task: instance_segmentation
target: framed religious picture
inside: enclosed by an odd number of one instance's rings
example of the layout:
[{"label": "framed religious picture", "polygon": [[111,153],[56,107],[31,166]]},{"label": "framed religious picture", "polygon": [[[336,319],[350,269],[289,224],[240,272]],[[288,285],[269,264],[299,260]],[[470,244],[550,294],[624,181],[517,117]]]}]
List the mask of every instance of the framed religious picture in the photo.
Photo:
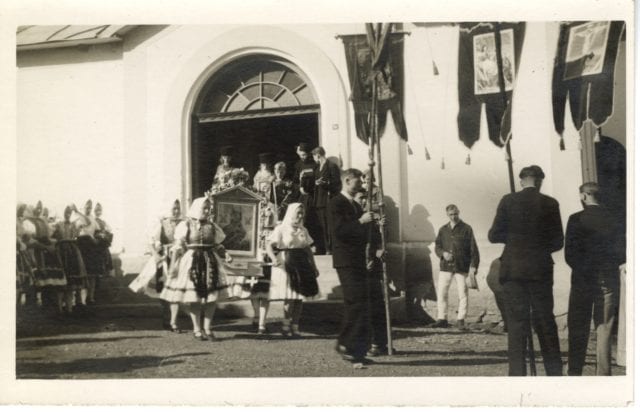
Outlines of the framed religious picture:
[{"label": "framed religious picture", "polygon": [[564,77],[564,81],[582,76],[599,74],[602,72],[609,32],[610,22],[606,21],[596,21],[582,24],[575,26],[570,29],[566,58],[566,63]]},{"label": "framed religious picture", "polygon": [[216,222],[224,232],[226,237],[222,244],[231,255],[244,256],[256,256],[257,240],[258,205],[252,202],[248,203],[246,202],[218,199],[215,206],[215,210]]},{"label": "framed religious picture", "polygon": [[[497,93],[501,92],[498,75],[497,55],[495,37],[494,33],[477,34],[473,38],[474,83],[474,94],[479,95]],[[505,91],[512,90],[515,77],[515,67],[514,34],[513,29],[500,30],[501,45],[502,65],[504,77]]]}]

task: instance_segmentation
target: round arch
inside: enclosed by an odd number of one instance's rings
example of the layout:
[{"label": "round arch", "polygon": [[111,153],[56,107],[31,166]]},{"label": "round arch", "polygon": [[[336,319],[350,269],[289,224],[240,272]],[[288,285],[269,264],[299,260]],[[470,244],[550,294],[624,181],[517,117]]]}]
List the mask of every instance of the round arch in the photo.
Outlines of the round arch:
[{"label": "round arch", "polygon": [[[182,65],[178,75],[173,81],[167,97],[164,121],[164,131],[165,147],[181,150],[180,164],[176,164],[176,159],[168,155],[164,157],[165,163],[181,169],[181,180],[180,184],[184,201],[188,201],[192,198],[191,187],[190,140],[192,124],[191,115],[195,107],[197,98],[208,79],[227,64],[245,56],[260,54],[265,54],[289,61],[303,73],[314,88],[323,113],[319,117],[319,141],[330,153],[334,153],[345,160],[345,166],[349,165],[350,159],[348,102],[345,81],[331,60],[317,44],[294,32],[273,26],[253,26],[232,29],[209,40],[194,52]],[[181,189],[177,187],[167,187],[168,191]],[[176,135],[181,136],[179,143],[175,140]],[[172,181],[172,177],[168,175],[167,180]]]}]

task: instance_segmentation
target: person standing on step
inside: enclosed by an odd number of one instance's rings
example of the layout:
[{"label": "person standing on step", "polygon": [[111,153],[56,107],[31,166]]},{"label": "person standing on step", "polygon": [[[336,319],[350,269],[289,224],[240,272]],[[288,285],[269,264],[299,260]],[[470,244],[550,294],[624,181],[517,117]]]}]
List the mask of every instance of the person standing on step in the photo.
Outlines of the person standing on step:
[{"label": "person standing on step", "polygon": [[477,273],[479,262],[479,253],[476,241],[471,226],[461,220],[459,216],[459,208],[453,204],[446,206],[446,213],[450,221],[439,229],[435,242],[435,253],[440,259],[440,268],[437,291],[437,305],[438,309],[437,320],[432,327],[445,328],[449,326],[447,319],[448,294],[452,279],[456,281],[458,293],[458,309],[456,325],[459,329],[465,329],[465,319],[468,307],[468,289],[466,281],[467,276]]},{"label": "person standing on step", "polygon": [[289,204],[297,202],[300,195],[299,190],[292,180],[286,177],[286,162],[278,162],[274,167],[275,178],[272,184],[269,201],[276,206],[277,212],[277,221],[281,222],[283,219]]},{"label": "person standing on step", "polygon": [[327,208],[330,199],[339,193],[341,188],[340,173],[340,168],[335,164],[327,160],[325,151],[323,147],[319,146],[312,150],[313,158],[316,164],[316,168],[314,174],[315,179],[314,198],[314,211],[318,225],[318,235],[316,249],[316,254],[326,254],[331,252],[331,228],[328,219],[328,213]]},{"label": "person standing on step", "polygon": [[304,225],[304,206],[300,203],[290,203],[282,222],[274,228],[266,243],[267,253],[272,263],[271,282],[269,293],[271,300],[284,300],[284,306],[285,317],[283,322],[282,335],[295,338],[300,337],[299,322],[301,316],[303,300],[310,299],[317,295],[319,290],[317,280],[319,273],[315,263],[311,247],[313,240]]},{"label": "person standing on step", "polygon": [[[317,166],[310,153],[311,149],[307,143],[300,143],[296,148],[296,152],[300,159],[294,164],[294,182],[297,186],[299,191],[299,202],[303,205],[305,212],[305,218],[304,225],[314,239],[319,239],[318,225],[319,225],[316,215],[314,212],[315,170]],[[317,253],[317,244],[312,247]]]},{"label": "person standing on step", "polygon": [[235,167],[232,166],[233,156],[233,146],[227,145],[220,148],[220,154],[219,163],[214,174],[212,186],[218,187],[222,187],[230,184],[231,178],[231,173]]}]

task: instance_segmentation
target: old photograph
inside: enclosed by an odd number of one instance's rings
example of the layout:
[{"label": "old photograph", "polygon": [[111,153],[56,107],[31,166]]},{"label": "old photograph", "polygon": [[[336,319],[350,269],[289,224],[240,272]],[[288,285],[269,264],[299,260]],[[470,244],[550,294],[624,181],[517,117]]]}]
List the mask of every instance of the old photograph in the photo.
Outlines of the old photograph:
[{"label": "old photograph", "polygon": [[[230,12],[217,3],[147,19],[143,13],[68,16],[51,22],[14,6],[8,48],[14,136],[15,213],[5,227],[16,224],[15,251],[7,249],[6,298],[10,341],[6,346],[6,390],[0,388],[0,403],[69,404],[512,406],[622,406],[633,400],[634,358],[633,292],[634,29],[632,1],[576,21],[561,1],[549,15],[536,11],[488,20],[486,14],[411,2],[415,14],[357,14],[350,6],[347,20],[322,13],[314,18],[255,19],[254,13],[224,20],[212,11]],[[103,383],[114,390],[97,395]]]}]

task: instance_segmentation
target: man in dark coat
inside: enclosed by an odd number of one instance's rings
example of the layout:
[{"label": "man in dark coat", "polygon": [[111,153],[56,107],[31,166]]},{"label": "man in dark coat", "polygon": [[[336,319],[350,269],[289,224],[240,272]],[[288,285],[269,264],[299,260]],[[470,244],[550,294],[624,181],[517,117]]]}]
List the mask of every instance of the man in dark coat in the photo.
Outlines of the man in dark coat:
[{"label": "man in dark coat", "polygon": [[329,210],[333,233],[333,265],[336,269],[343,290],[344,302],[344,315],[342,327],[339,335],[336,349],[345,359],[354,362],[363,362],[369,345],[369,331],[367,283],[368,274],[366,252],[369,228],[373,218],[373,212],[363,212],[362,208],[354,199],[362,184],[361,177],[362,173],[356,169],[348,169],[342,173],[343,188],[341,193],[331,199],[329,203]]},{"label": "man in dark coat", "polygon": [[596,351],[596,375],[611,376],[611,342],[617,298],[619,291],[619,266],[625,262],[624,229],[616,225],[616,219],[601,203],[599,187],[597,183],[589,182],[580,186],[580,195],[584,210],[570,216],[566,233],[565,258],[572,270],[568,318],[569,340],[568,375],[582,375],[589,336],[592,314],[597,336]]},{"label": "man in dark coat", "polygon": [[331,233],[327,209],[329,200],[340,192],[341,187],[340,168],[335,164],[327,160],[325,151],[323,147],[318,147],[312,150],[313,159],[316,163],[315,176],[314,205],[315,212],[317,219],[320,238],[314,238],[316,245],[316,254],[325,254],[331,251]]},{"label": "man in dark coat", "polygon": [[558,333],[553,311],[553,261],[550,253],[560,250],[563,246],[564,237],[558,202],[554,199],[539,192],[545,174],[539,166],[533,165],[522,169],[519,175],[523,189],[518,192],[506,195],[500,201],[493,224],[488,233],[489,240],[493,243],[504,243],[505,247],[501,258],[500,279],[505,293],[507,309],[509,376],[526,376],[525,356],[527,336],[531,333],[531,320],[538,336],[547,376],[562,375],[562,363],[560,355]]},{"label": "man in dark coat", "polygon": [[315,243],[320,239],[317,219],[316,215],[313,211],[314,205],[315,177],[315,170],[317,166],[311,155],[311,150],[308,144],[304,143],[300,143],[296,148],[299,159],[294,166],[294,182],[297,186],[299,194],[298,202],[302,203],[305,209],[305,220],[304,225],[308,230]]}]

